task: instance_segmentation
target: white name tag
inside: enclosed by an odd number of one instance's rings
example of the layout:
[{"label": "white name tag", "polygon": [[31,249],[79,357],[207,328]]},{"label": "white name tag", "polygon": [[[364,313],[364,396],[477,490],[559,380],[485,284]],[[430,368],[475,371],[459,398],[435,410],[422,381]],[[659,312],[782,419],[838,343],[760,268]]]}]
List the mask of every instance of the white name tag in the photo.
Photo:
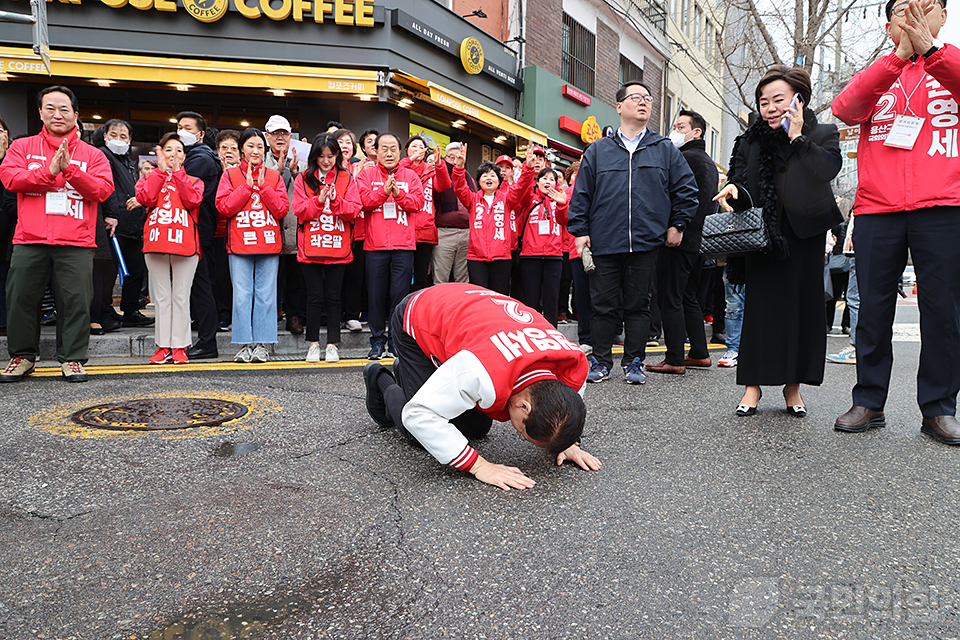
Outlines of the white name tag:
[{"label": "white name tag", "polygon": [[55,192],[47,192],[46,195],[45,204],[46,214],[51,215],[68,215],[68,200],[67,193],[62,191]]},{"label": "white name tag", "polygon": [[550,235],[550,220],[543,220],[538,222],[538,235]]},{"label": "white name tag", "polygon": [[397,219],[397,210],[395,202],[385,202],[382,207],[384,219]]},{"label": "white name tag", "polygon": [[894,123],[884,141],[884,146],[894,147],[907,150],[911,150],[916,142],[925,119],[919,117],[902,115],[898,115]]}]

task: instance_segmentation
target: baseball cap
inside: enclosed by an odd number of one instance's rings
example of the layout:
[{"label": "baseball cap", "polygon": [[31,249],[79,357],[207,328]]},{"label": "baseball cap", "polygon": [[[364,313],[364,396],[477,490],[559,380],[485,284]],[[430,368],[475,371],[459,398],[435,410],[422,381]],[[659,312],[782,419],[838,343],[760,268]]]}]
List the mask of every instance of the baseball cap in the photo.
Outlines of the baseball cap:
[{"label": "baseball cap", "polygon": [[513,161],[511,157],[507,155],[502,155],[497,158],[495,164],[499,165],[505,163],[512,165]]},{"label": "baseball cap", "polygon": [[265,132],[272,133],[279,130],[292,131],[290,123],[285,117],[278,115],[272,115],[268,120],[265,126]]},{"label": "baseball cap", "polygon": [[545,151],[542,147],[538,146],[534,146],[531,152],[535,155],[539,155],[544,157],[546,159],[547,155]]}]

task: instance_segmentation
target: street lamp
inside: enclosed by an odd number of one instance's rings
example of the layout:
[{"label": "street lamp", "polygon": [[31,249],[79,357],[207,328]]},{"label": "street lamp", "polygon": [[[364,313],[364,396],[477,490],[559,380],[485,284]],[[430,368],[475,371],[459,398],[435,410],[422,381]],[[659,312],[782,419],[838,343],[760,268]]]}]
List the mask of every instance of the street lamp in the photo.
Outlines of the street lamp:
[{"label": "street lamp", "polygon": [[464,18],[477,17],[485,20],[488,16],[480,9],[478,9],[469,14],[466,14],[462,16]]}]

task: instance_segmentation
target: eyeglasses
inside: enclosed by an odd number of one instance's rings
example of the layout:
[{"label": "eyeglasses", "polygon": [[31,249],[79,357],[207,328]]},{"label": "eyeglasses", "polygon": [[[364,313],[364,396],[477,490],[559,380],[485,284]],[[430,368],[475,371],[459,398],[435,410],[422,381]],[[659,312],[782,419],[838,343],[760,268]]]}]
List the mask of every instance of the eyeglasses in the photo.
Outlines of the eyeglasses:
[{"label": "eyeglasses", "polygon": [[[892,15],[899,17],[903,17],[908,6],[909,2],[903,2],[893,7],[892,11]],[[939,0],[933,3],[942,6]]]},{"label": "eyeglasses", "polygon": [[271,135],[281,137],[289,137],[291,136],[291,132],[282,130],[278,130],[273,132],[268,132],[268,135]]},{"label": "eyeglasses", "polygon": [[642,101],[648,104],[652,104],[654,100],[652,96],[636,93],[626,96],[623,100],[624,102],[628,100],[632,101],[636,104],[638,104]]}]

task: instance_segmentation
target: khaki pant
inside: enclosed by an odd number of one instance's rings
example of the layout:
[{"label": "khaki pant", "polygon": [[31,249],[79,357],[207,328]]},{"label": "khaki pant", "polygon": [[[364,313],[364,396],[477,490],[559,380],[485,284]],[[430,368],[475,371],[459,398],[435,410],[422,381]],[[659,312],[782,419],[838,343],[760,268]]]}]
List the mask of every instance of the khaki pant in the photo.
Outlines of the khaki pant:
[{"label": "khaki pant", "polygon": [[20,356],[35,362],[39,356],[40,310],[46,287],[52,273],[55,277],[61,293],[62,308],[58,308],[58,325],[62,326],[57,355],[58,362],[86,362],[90,331],[90,308],[93,295],[93,263],[94,249],[60,245],[20,244],[14,246],[6,286],[8,329],[8,349],[11,359]]},{"label": "khaki pant", "polygon": [[174,348],[186,348],[192,345],[190,302],[190,295],[193,281],[199,260],[199,256],[184,256],[148,253],[144,257],[149,274],[150,295],[155,307],[155,342],[157,347]]},{"label": "khaki pant", "polygon": [[432,257],[433,281],[435,285],[450,281],[451,270],[453,270],[453,281],[463,283],[469,282],[467,259],[469,236],[469,229],[438,227],[438,244],[434,247]]}]

